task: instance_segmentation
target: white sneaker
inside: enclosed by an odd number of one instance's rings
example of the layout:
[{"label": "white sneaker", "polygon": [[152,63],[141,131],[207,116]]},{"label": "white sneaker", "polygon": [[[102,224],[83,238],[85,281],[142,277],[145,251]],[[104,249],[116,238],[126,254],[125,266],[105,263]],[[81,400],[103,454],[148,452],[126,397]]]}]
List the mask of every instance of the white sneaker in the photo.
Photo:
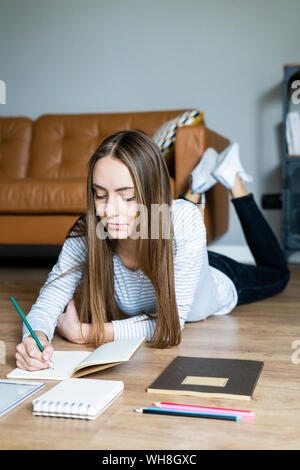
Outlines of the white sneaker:
[{"label": "white sneaker", "polygon": [[246,173],[241,163],[239,155],[239,145],[236,141],[230,145],[220,154],[215,167],[212,172],[212,175],[222,184],[228,189],[232,189],[237,173],[239,175],[243,182],[253,182],[252,176]]},{"label": "white sneaker", "polygon": [[189,180],[191,188],[192,193],[197,193],[199,194],[204,192],[211,188],[217,181],[211,173],[216,165],[218,154],[213,148],[208,148],[203,154],[203,155],[199,162],[190,174]]}]

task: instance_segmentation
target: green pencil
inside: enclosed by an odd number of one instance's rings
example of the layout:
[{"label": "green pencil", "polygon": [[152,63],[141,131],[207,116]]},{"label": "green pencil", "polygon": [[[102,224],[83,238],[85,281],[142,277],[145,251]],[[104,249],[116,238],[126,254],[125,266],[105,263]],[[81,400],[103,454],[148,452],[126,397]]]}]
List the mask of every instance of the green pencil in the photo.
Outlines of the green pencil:
[{"label": "green pencil", "polygon": [[[37,345],[41,352],[45,351],[44,350],[44,349],[38,338],[34,332],[28,321],[14,298],[15,297],[12,297],[10,298],[20,316],[23,321],[28,329],[30,333],[36,342]],[[51,360],[50,359],[50,363],[52,366],[53,368],[53,364]]]}]

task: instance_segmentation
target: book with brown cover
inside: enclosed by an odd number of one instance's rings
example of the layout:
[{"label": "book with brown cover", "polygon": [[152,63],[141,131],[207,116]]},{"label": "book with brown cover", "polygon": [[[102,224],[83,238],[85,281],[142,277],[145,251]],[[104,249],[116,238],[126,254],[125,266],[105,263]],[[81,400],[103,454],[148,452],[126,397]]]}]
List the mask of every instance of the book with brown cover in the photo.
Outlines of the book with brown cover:
[{"label": "book with brown cover", "polygon": [[177,356],[167,367],[151,385],[146,392],[154,393],[184,395],[198,396],[218,398],[233,398],[247,400],[251,399],[264,363],[260,361],[249,360],[195,357]]}]

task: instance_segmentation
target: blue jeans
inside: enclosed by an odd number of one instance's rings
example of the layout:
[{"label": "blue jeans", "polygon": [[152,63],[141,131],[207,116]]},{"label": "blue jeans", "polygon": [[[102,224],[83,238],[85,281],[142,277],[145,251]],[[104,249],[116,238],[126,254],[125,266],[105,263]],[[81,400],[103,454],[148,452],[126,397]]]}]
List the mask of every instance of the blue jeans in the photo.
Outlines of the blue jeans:
[{"label": "blue jeans", "polygon": [[[280,293],[286,286],[290,278],[290,272],[283,252],[272,230],[255,202],[252,192],[248,195],[237,198],[231,199],[241,224],[243,232],[251,252],[256,262],[256,265],[250,265],[238,262],[224,255],[208,250],[209,265],[213,266],[227,275],[233,282],[236,288],[238,296],[238,301],[237,305],[245,304],[261,300]],[[185,198],[180,195],[179,198]]]}]

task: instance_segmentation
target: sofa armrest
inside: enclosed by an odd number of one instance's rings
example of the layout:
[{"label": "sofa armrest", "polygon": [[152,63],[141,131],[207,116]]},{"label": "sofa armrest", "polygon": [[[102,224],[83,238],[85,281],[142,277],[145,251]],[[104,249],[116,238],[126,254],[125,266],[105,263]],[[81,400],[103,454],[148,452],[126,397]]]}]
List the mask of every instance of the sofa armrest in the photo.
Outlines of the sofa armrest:
[{"label": "sofa armrest", "polygon": [[[175,188],[174,193],[176,198],[182,193],[186,192],[188,188],[188,179],[191,172],[200,160],[205,150],[210,147],[214,148],[218,153],[222,152],[230,143],[228,139],[209,129],[205,125],[195,126],[196,127],[189,126],[178,128],[176,132],[175,151]],[[208,243],[214,239],[222,235],[228,230],[229,208],[229,199],[228,190],[219,183],[206,192],[206,206],[204,216],[204,220],[207,230],[208,236],[207,241]]]}]

